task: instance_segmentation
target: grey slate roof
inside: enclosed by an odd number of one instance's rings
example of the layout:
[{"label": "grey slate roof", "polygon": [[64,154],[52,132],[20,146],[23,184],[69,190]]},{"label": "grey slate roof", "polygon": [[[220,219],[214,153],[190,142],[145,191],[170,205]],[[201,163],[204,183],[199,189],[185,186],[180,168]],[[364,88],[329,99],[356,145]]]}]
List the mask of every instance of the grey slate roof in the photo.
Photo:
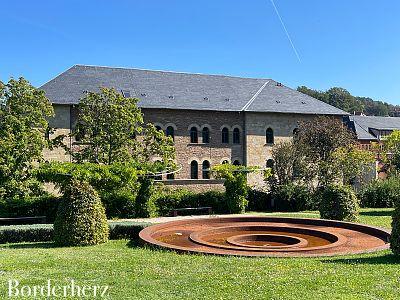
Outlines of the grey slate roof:
[{"label": "grey slate roof", "polygon": [[352,115],[348,117],[351,123],[352,122],[358,139],[363,140],[378,140],[375,136],[370,133],[369,129],[386,130],[400,130],[400,117],[388,117],[370,116],[366,116]]},{"label": "grey slate roof", "polygon": [[347,113],[339,109],[282,85],[278,86],[276,81],[269,79],[243,78],[219,75],[208,75],[134,69],[76,65],[41,86],[52,103],[57,104],[77,104],[85,91],[97,91],[99,87],[112,87],[119,91],[128,90],[132,97],[140,98],[139,107],[146,108],[184,109],[197,110],[232,111],[270,112],[313,114],[340,115],[347,115]]}]

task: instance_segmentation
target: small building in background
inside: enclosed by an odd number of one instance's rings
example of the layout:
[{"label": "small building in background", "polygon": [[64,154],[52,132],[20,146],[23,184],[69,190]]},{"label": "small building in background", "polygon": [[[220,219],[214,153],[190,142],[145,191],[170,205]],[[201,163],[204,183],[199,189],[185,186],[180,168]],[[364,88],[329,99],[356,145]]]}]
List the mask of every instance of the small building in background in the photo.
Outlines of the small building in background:
[{"label": "small building in background", "polygon": [[373,150],[377,152],[376,168],[367,176],[372,178],[386,178],[386,174],[384,165],[380,159],[379,153],[382,148],[382,143],[385,137],[391,134],[395,130],[400,130],[400,117],[386,117],[376,116],[354,115],[344,116],[344,122],[348,127],[348,128],[354,132],[359,143],[362,149],[369,150]]}]

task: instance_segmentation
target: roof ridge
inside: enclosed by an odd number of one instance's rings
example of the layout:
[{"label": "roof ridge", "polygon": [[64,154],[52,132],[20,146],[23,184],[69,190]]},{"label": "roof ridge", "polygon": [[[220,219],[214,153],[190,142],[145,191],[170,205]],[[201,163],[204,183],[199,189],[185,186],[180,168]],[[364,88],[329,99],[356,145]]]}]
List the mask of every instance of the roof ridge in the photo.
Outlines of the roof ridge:
[{"label": "roof ridge", "polygon": [[126,67],[103,66],[96,65],[76,64],[75,64],[67,70],[63,72],[65,72],[74,67],[86,67],[103,68],[114,69],[131,70],[135,70],[153,72],[171,73],[176,74],[198,75],[205,76],[230,77],[228,78],[232,78],[251,79],[258,80],[273,80],[270,78],[266,78],[248,77],[232,75],[224,74],[216,74],[198,73],[179,71],[162,70],[146,69],[142,68]]}]

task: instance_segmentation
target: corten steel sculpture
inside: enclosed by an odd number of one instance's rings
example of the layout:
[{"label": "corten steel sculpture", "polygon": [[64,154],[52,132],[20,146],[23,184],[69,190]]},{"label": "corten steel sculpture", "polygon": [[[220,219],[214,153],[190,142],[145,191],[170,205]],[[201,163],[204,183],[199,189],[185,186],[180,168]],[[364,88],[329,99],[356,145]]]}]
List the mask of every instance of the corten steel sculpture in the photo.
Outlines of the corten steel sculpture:
[{"label": "corten steel sculpture", "polygon": [[252,256],[296,257],[327,256],[364,253],[388,249],[390,233],[382,229],[361,224],[329,220],[274,217],[260,217],[244,216],[242,217],[215,217],[175,221],[154,225],[143,229],[139,235],[142,240],[151,244],[181,252],[223,255]]}]

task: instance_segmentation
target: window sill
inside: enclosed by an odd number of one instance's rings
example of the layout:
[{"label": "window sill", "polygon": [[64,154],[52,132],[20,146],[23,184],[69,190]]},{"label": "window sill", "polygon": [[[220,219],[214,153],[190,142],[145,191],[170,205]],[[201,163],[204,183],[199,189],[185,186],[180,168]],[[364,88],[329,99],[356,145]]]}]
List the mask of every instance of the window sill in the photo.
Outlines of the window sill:
[{"label": "window sill", "polygon": [[265,143],[264,146],[273,146],[276,144],[272,143]]},{"label": "window sill", "polygon": [[198,145],[202,146],[206,145],[210,145],[212,143],[188,143],[188,145],[193,146]]}]

